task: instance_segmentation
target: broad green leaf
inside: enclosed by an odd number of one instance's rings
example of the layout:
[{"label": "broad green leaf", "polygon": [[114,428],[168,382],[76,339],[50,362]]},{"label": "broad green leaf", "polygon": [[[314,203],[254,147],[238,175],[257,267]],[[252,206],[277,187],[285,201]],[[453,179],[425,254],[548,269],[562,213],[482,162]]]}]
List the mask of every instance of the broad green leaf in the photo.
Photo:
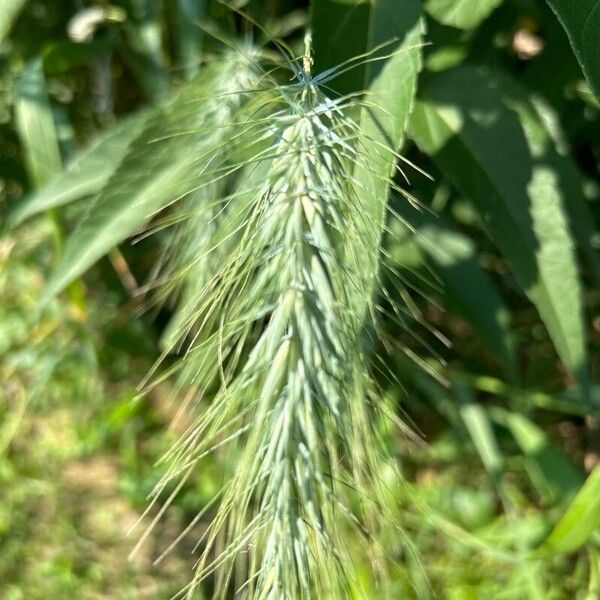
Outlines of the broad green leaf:
[{"label": "broad green leaf", "polygon": [[527,411],[534,407],[547,411],[559,412],[566,415],[584,417],[590,414],[595,417],[600,417],[600,386],[591,386],[589,392],[590,403],[582,403],[578,392],[574,387],[557,396],[534,390],[524,389],[510,385],[498,379],[485,375],[478,375],[467,378],[471,386],[485,393],[503,396],[516,410]]},{"label": "broad green leaf", "polygon": [[11,224],[16,225],[28,218],[47,209],[57,207],[99,192],[122,161],[134,139],[139,135],[150,114],[147,110],[124,121],[114,128],[101,135],[86,149],[79,154],[66,168],[41,189],[21,201],[9,216]]},{"label": "broad green leaf", "polygon": [[421,66],[422,23],[420,16],[420,2],[413,0],[404,1],[400,8],[395,0],[382,0],[373,4],[370,25],[368,50],[393,39],[400,40],[387,50],[395,53],[384,62],[378,61],[370,63],[366,71],[367,97],[370,106],[364,109],[361,119],[361,130],[364,136],[360,143],[365,150],[365,160],[358,165],[354,175],[365,191],[362,202],[379,226],[375,231],[377,238],[375,248],[379,245],[389,192],[389,179],[393,174],[397,159],[394,153],[400,149],[414,102],[417,76]]},{"label": "broad green leaf", "polygon": [[20,12],[24,7],[27,1],[28,0],[2,0],[2,5],[0,8],[0,45],[9,32],[13,24],[17,18]]},{"label": "broad green leaf", "polygon": [[483,20],[487,18],[492,11],[502,3],[502,0],[427,0],[425,3],[425,9],[430,15],[443,24],[462,29],[472,29],[479,25]]},{"label": "broad green leaf", "polygon": [[482,341],[503,363],[511,374],[515,369],[515,356],[510,331],[508,310],[492,281],[483,269],[478,264],[475,246],[469,238],[455,230],[441,217],[435,217],[424,211],[420,211],[405,202],[397,208],[400,215],[417,231],[414,240],[431,259],[436,272],[442,280],[443,292],[449,306],[455,309],[466,318]]},{"label": "broad green leaf", "polygon": [[573,496],[583,482],[583,477],[563,452],[553,445],[543,430],[532,421],[523,415],[518,413],[496,409],[493,414],[498,417],[500,422],[509,429],[526,458],[526,466],[533,482],[541,496],[551,501],[561,501]]},{"label": "broad green leaf", "polygon": [[596,467],[582,486],[571,504],[548,536],[538,548],[536,553],[541,555],[550,554],[558,554],[574,552],[586,543],[589,539],[600,527],[600,467]]},{"label": "broad green leaf", "polygon": [[163,106],[145,109],[126,119],[113,128],[103,133],[74,159],[65,169],[41,189],[19,203],[10,215],[9,221],[13,226],[46,209],[58,207],[97,193],[106,185],[109,179],[133,149],[132,145],[146,128],[153,127],[157,138],[162,120],[166,128],[170,122],[178,132],[185,130],[183,123],[179,125],[180,119],[193,119],[193,113],[198,104],[193,103],[206,94],[206,86],[210,86],[216,73],[214,68],[205,71],[195,79],[181,87]]},{"label": "broad green leaf", "polygon": [[52,111],[47,94],[41,59],[37,58],[28,63],[19,78],[16,89],[15,116],[19,136],[24,149],[25,160],[33,188],[42,186],[62,169],[61,159],[57,134]]},{"label": "broad green leaf", "polygon": [[462,63],[468,58],[469,50],[467,44],[457,45],[442,45],[438,48],[436,47],[429,52],[426,58],[425,65],[426,70],[433,72],[442,71]]},{"label": "broad green leaf", "polygon": [[596,0],[546,0],[558,18],[566,32],[572,47],[592,90],[596,97],[600,99],[600,2]]},{"label": "broad green leaf", "polygon": [[582,385],[587,386],[586,353],[580,283],[557,175],[548,165],[536,163],[516,114],[503,105],[498,82],[483,70],[472,67],[459,67],[436,75],[425,82],[411,122],[410,133],[420,148],[431,156],[436,164],[475,207],[485,228],[506,259],[518,283],[537,308],[563,361],[569,370],[577,375]]}]

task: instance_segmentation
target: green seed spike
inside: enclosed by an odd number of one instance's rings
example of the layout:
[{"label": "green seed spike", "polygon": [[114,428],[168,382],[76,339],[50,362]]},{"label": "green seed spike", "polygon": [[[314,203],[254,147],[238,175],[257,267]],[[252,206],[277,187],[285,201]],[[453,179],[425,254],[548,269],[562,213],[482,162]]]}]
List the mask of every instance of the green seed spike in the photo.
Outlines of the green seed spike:
[{"label": "green seed spike", "polygon": [[[180,390],[194,389],[199,402],[189,428],[164,459],[167,469],[152,495],[155,500],[213,450],[230,462],[231,474],[219,496],[217,513],[199,543],[203,550],[192,584],[182,593],[192,599],[195,587],[207,577],[214,577],[215,597],[225,599],[232,584],[250,600],[295,600],[351,597],[356,586],[355,551],[362,547],[382,573],[383,554],[376,533],[386,493],[381,484],[381,471],[390,459],[379,437],[374,405],[376,393],[366,355],[364,312],[354,309],[357,290],[367,289],[364,270],[355,268],[362,246],[346,243],[360,237],[362,215],[357,215],[359,188],[352,175],[356,164],[367,160],[356,141],[359,125],[344,113],[345,98],[329,99],[312,76],[312,40],[306,33],[304,56],[292,67],[297,81],[281,86],[265,73],[257,75],[262,89],[233,102],[237,137],[249,144],[236,164],[218,144],[203,155],[211,166],[204,189],[210,192],[200,207],[217,225],[208,231],[195,219],[181,218],[182,238],[192,240],[183,262],[175,256],[174,281],[186,285],[187,293],[178,326],[168,341],[171,347],[185,347],[185,355],[173,370],[180,373]],[[351,529],[357,544],[351,548],[342,542]],[[196,197],[187,210],[196,210]]]}]

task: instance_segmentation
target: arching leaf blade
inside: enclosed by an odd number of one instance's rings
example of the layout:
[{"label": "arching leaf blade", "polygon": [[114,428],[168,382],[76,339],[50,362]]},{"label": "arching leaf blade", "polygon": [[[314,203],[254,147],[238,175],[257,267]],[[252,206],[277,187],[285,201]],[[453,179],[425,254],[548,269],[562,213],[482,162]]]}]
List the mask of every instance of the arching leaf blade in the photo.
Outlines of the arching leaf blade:
[{"label": "arching leaf blade", "polygon": [[10,214],[9,221],[12,226],[16,226],[28,218],[45,210],[61,206],[99,192],[121,163],[134,139],[139,135],[149,115],[148,111],[143,111],[104,133],[85,149],[61,172],[53,178],[44,187],[22,200]]},{"label": "arching leaf blade", "polygon": [[576,496],[561,518],[541,545],[537,548],[536,553],[540,555],[569,553],[575,551],[585,544],[600,526],[600,468],[596,467],[579,490]]},{"label": "arching leaf blade", "polygon": [[199,183],[193,176],[194,160],[187,145],[180,144],[152,144],[156,135],[154,127],[144,131],[134,143],[130,153],[91,204],[88,214],[81,220],[67,241],[61,262],[48,282],[44,292],[44,299],[49,298],[60,292],[73,280],[84,272],[109,250],[137,231],[158,211],[171,202],[193,190]]},{"label": "arching leaf blade", "polygon": [[16,124],[20,140],[24,150],[26,164],[32,186],[36,188],[43,185],[62,169],[62,164],[57,133],[52,110],[48,97],[41,58],[35,58],[26,65],[17,82],[16,90],[15,109]]},{"label": "arching leaf blade", "polygon": [[499,73],[507,105],[517,112],[525,133],[532,154],[537,164],[546,166],[555,173],[558,180],[556,190],[560,193],[569,221],[570,228],[596,279],[600,282],[600,256],[594,240],[597,233],[590,204],[585,196],[583,178],[565,140],[565,136],[560,126],[558,115],[548,103],[537,96],[531,96],[526,88],[507,74]]},{"label": "arching leaf blade", "polygon": [[368,101],[360,116],[361,136],[357,144],[364,158],[355,166],[354,177],[357,183],[359,210],[361,214],[363,233],[360,240],[349,241],[356,245],[352,251],[357,258],[356,270],[363,273],[362,278],[367,286],[360,304],[373,293],[379,268],[379,251],[384,229],[391,182],[397,162],[397,153],[401,147],[410,114],[413,108],[418,74],[421,68],[421,49],[423,29],[420,1],[413,0],[402,3],[402,11],[394,1],[382,1],[374,4],[369,25],[369,48],[374,48],[391,40],[397,40],[381,50],[381,54],[392,53],[386,60],[370,62],[366,70],[366,97]]},{"label": "arching leaf blade", "polygon": [[[87,214],[83,217],[67,240],[61,262],[48,282],[43,296],[44,300],[58,293],[112,248],[139,230],[169,203],[179,200],[206,182],[202,175],[206,169],[210,170],[209,158],[205,155],[207,134],[204,122],[210,96],[207,91],[217,76],[227,76],[222,64],[216,63],[208,68],[197,81],[193,81],[183,87],[170,102],[156,109],[144,120],[141,133],[129,144],[124,158],[98,194],[91,201]],[[224,134],[218,129],[219,136]]]},{"label": "arching leaf blade", "polygon": [[498,83],[485,72],[473,67],[460,67],[436,75],[425,82],[410,127],[411,135],[422,150],[428,153],[444,173],[475,207],[485,228],[506,259],[518,283],[537,308],[562,360],[583,386],[587,386],[587,356],[583,324],[581,288],[562,197],[557,189],[557,175],[544,164],[538,164],[533,158],[522,128],[515,114],[503,105]]}]

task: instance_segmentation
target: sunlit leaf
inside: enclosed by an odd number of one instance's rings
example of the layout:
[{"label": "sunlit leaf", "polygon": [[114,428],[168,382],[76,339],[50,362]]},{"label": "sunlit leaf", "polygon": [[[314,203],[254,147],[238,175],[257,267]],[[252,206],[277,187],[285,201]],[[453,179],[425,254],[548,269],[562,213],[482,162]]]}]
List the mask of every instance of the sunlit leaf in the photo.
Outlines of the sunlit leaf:
[{"label": "sunlit leaf", "polygon": [[590,204],[585,197],[583,189],[583,178],[573,158],[560,125],[558,115],[549,104],[539,97],[529,95],[526,89],[510,76],[502,74],[501,79],[506,102],[517,112],[526,135],[533,159],[537,165],[544,165],[555,173],[557,180],[556,190],[560,195],[568,217],[570,227],[597,278],[600,282],[600,256],[595,240],[597,232]]},{"label": "sunlit leaf", "polygon": [[19,202],[11,214],[11,223],[15,225],[32,216],[49,208],[54,208],[96,193],[103,187],[119,165],[129,149],[131,143],[140,133],[149,116],[148,112],[144,111],[130,119],[126,119],[113,129],[109,130],[100,136],[86,149],[81,152],[64,170],[38,191]]},{"label": "sunlit leaf", "polygon": [[12,26],[27,2],[27,0],[2,0],[2,6],[0,10],[0,45]]},{"label": "sunlit leaf", "polygon": [[504,465],[504,459],[499,447],[488,412],[481,404],[477,403],[471,390],[464,382],[456,382],[455,391],[460,403],[458,410],[485,467],[492,477],[498,477],[502,472]]},{"label": "sunlit leaf", "polygon": [[594,471],[590,474],[572,502],[556,525],[537,550],[537,554],[558,554],[574,552],[587,542],[600,526],[600,468],[596,467]]},{"label": "sunlit leaf", "polygon": [[52,111],[48,98],[41,59],[37,58],[28,63],[18,80],[16,93],[15,112],[16,122],[20,138],[25,151],[25,159],[33,186],[38,187],[44,184],[61,170],[62,166],[57,134]]},{"label": "sunlit leaf", "polygon": [[[227,69],[222,63],[212,65],[197,84],[190,84],[184,87],[173,102],[161,106],[140,123],[134,121],[133,126],[143,129],[132,141],[128,142],[121,162],[106,180],[102,188],[90,203],[87,213],[79,222],[67,241],[61,262],[47,283],[44,298],[48,298],[59,292],[112,248],[137,231],[169,203],[177,201],[200,186],[202,173],[212,168],[210,162],[203,152],[203,140],[209,139],[201,125],[206,117],[218,114],[222,100],[218,98],[211,105],[213,112],[207,112],[208,99],[206,86],[214,84],[214,76],[224,77],[228,84],[236,63],[230,62]],[[211,122],[218,136],[222,134],[217,123]],[[128,134],[118,138],[122,143],[129,134]]]},{"label": "sunlit leaf", "polygon": [[156,114],[153,126],[147,127],[133,142],[126,157],[106,182],[105,186],[90,203],[89,211],[77,225],[67,241],[61,262],[46,285],[45,298],[50,297],[62,290],[71,281],[83,273],[105,253],[141,228],[155,213],[169,203],[193,190],[199,184],[190,173],[195,157],[189,151],[190,137],[185,135],[174,139],[169,143],[152,143],[161,132],[160,116]]},{"label": "sunlit leaf", "polygon": [[[381,48],[371,56],[369,64],[357,60],[351,69],[332,79],[328,86],[341,93],[361,92],[365,90],[369,103],[362,113],[361,122],[362,139],[358,142],[365,154],[366,160],[356,166],[355,177],[360,187],[359,199],[362,204],[364,237],[347,243],[364,245],[365,251],[361,255],[367,259],[355,268],[362,268],[373,277],[377,274],[378,255],[390,187],[390,181],[397,159],[394,150],[400,148],[414,99],[417,75],[421,67],[421,43],[422,37],[421,6],[419,0],[409,0],[400,5],[394,0],[340,2],[333,0],[315,0],[312,4],[312,17],[316,70],[322,72]],[[365,290],[365,298],[370,294],[370,290]]]},{"label": "sunlit leaf", "polygon": [[413,108],[418,73],[421,67],[422,24],[420,13],[420,2],[413,0],[403,2],[401,11],[394,0],[385,0],[374,4],[369,22],[370,26],[367,50],[391,40],[398,39],[391,47],[387,47],[383,50],[394,54],[384,62],[380,61],[371,62],[366,70],[367,96],[370,107],[364,108],[361,120],[361,129],[363,137],[358,143],[364,147],[368,164],[358,164],[355,173],[355,178],[364,191],[360,197],[365,213],[364,220],[370,225],[361,243],[366,243],[371,259],[370,264],[366,261],[365,266],[374,276],[377,272],[378,250],[382,235],[390,186],[389,181],[393,174],[398,159],[393,149],[400,150],[410,113]]},{"label": "sunlit leaf", "polygon": [[475,207],[483,225],[506,259],[518,283],[537,308],[564,363],[575,374],[583,385],[587,385],[587,361],[582,312],[581,288],[563,201],[559,191],[557,174],[546,165],[536,164],[517,116],[503,105],[498,83],[484,71],[471,67],[459,67],[436,75],[425,81],[410,127],[410,133],[422,150],[428,153],[446,175]]},{"label": "sunlit leaf", "polygon": [[470,29],[477,26],[498,6],[502,3],[502,0],[427,0],[425,3],[425,10],[434,18],[444,24],[462,29]]}]

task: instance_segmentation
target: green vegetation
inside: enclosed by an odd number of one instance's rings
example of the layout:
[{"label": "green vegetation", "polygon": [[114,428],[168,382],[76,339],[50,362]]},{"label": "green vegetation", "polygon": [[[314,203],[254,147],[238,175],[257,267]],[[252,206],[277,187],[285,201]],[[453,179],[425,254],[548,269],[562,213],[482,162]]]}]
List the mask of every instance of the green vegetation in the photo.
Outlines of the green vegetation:
[{"label": "green vegetation", "polygon": [[592,599],[600,596],[600,390],[598,386],[600,141],[600,11],[594,1],[462,0],[244,0],[226,3],[206,0],[118,0],[107,2],[3,0],[0,17],[0,598],[307,598]]}]

